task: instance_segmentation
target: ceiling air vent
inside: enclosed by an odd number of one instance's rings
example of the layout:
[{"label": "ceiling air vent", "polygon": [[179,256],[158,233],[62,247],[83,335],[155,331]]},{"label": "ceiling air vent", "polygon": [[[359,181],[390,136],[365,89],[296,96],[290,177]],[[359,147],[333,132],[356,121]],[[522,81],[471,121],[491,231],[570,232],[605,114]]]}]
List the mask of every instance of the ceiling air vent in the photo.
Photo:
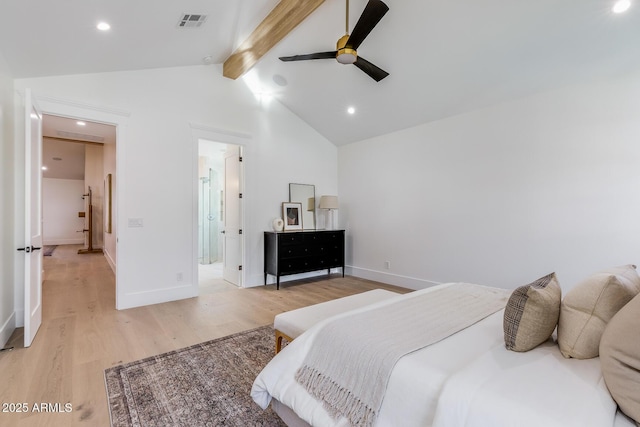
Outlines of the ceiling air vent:
[{"label": "ceiling air vent", "polygon": [[180,28],[198,28],[206,21],[207,15],[197,14],[182,14],[177,26]]}]

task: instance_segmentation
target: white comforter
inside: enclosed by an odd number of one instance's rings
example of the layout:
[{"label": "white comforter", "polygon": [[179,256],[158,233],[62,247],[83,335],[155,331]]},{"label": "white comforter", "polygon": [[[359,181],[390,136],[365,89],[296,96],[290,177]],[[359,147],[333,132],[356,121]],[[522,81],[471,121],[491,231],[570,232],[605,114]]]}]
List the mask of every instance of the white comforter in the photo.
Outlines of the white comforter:
[{"label": "white comforter", "polygon": [[[376,426],[467,427],[585,427],[634,426],[630,421],[616,413],[616,406],[605,386],[600,372],[599,359],[584,360],[564,359],[554,343],[549,342],[527,353],[517,353],[505,350],[502,325],[503,311],[499,312],[445,340],[403,357],[394,367],[380,411]],[[290,408],[301,418],[313,426],[348,426],[346,419],[333,420],[327,413],[323,406],[295,381],[294,375],[314,341],[315,333],[327,321],[317,324],[290,344],[269,363],[255,380],[251,394],[256,403],[265,409],[273,397]],[[434,287],[404,295],[357,310],[363,311],[379,305],[388,304],[399,298],[411,298],[414,294],[430,292]]]}]

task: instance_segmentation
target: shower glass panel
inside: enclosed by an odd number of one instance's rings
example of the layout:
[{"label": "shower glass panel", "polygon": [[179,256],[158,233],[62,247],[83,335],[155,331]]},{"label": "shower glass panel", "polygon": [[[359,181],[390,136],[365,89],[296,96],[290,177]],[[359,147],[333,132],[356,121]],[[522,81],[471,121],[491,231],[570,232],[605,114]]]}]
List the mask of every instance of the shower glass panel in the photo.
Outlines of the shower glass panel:
[{"label": "shower glass panel", "polygon": [[199,253],[198,255],[200,264],[210,264],[219,261],[219,224],[220,220],[219,215],[219,184],[217,172],[209,168],[209,177],[200,177],[199,184],[199,212],[198,216],[199,236]]}]

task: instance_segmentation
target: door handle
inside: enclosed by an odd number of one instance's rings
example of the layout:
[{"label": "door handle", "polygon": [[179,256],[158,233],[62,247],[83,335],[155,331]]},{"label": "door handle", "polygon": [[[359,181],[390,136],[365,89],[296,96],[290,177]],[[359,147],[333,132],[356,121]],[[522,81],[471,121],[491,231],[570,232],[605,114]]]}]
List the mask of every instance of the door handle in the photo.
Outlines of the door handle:
[{"label": "door handle", "polygon": [[19,248],[16,250],[21,251],[25,251],[25,253],[30,253],[30,252],[42,249],[41,247],[27,246],[29,247]]}]

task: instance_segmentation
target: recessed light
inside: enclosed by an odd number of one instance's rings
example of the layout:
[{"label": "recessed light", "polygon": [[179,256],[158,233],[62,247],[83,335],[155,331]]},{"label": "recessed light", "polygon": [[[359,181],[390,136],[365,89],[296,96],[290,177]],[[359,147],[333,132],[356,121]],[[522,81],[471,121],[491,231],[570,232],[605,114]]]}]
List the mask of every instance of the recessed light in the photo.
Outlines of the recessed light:
[{"label": "recessed light", "polygon": [[86,126],[86,122],[82,121],[78,121],[76,122],[78,126]]},{"label": "recessed light", "polygon": [[629,0],[619,0],[614,3],[613,10],[612,8],[613,12],[618,14],[627,11],[631,5],[631,1]]},{"label": "recessed light", "polygon": [[49,169],[45,166],[42,166],[42,169],[43,171]]},{"label": "recessed light", "polygon": [[347,109],[348,114],[353,115],[355,112],[355,108],[351,106]]},{"label": "recessed light", "polygon": [[96,27],[98,30],[103,31],[107,31],[111,28],[110,24],[109,24],[105,22],[99,22]]}]

